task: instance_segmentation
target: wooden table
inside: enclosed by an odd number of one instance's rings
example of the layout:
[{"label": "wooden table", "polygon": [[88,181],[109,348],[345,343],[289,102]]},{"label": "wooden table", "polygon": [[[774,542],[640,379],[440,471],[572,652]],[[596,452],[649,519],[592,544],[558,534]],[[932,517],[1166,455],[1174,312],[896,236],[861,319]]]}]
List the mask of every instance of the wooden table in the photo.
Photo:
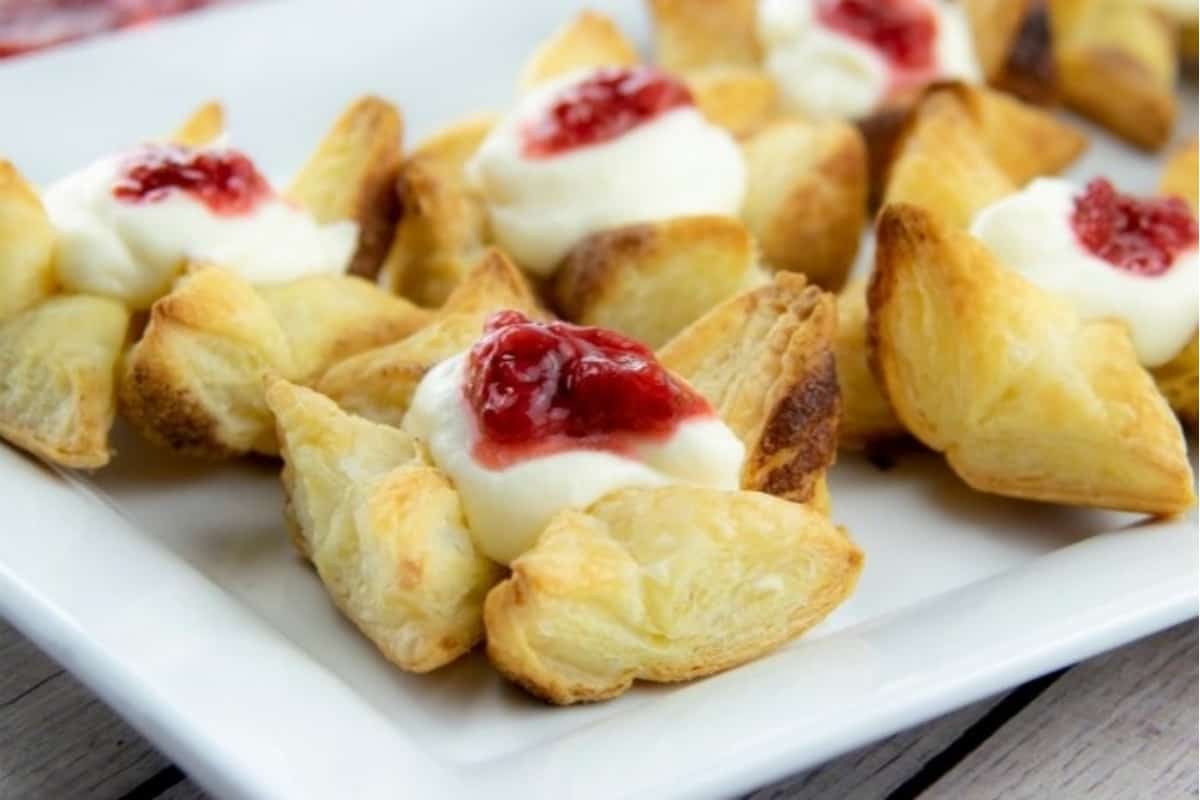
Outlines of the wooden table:
[{"label": "wooden table", "polygon": [[[1197,627],[1194,620],[894,736],[752,794],[752,800],[943,798],[972,800],[1042,798],[1104,800],[1196,798],[1198,794]],[[9,626],[0,621],[0,797],[4,800],[189,800],[206,797],[199,788],[88,691]]]}]

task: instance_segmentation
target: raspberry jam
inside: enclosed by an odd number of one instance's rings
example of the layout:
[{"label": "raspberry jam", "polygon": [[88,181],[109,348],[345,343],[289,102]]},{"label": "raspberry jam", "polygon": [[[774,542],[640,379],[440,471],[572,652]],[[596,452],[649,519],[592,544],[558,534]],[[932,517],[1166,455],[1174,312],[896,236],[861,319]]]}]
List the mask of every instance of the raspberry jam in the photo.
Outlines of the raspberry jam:
[{"label": "raspberry jam", "polygon": [[1197,246],[1197,220],[1185,201],[1177,197],[1155,198],[1140,198],[1119,193],[1107,179],[1099,178],[1091,181],[1075,199],[1071,222],[1080,243],[1091,253],[1117,267],[1139,275],[1156,276],[1168,271],[1179,254]]},{"label": "raspberry jam", "polygon": [[131,203],[156,202],[166,199],[173,191],[184,191],[205,204],[215,214],[233,216],[249,212],[261,201],[272,196],[272,188],[247,157],[236,150],[228,149],[198,151],[174,145],[154,144],[145,147],[122,163],[119,176],[112,189],[114,197]]},{"label": "raspberry jam", "polygon": [[482,336],[468,355],[464,393],[475,418],[480,437],[474,449],[475,458],[487,468],[498,469],[527,458],[576,449],[589,449],[631,454],[640,442],[667,439],[684,419],[713,414],[710,407],[700,395],[661,366],[647,347],[612,331],[560,322],[534,323],[518,311],[501,311],[489,317]]},{"label": "raspberry jam", "polygon": [[686,85],[667,74],[650,67],[600,69],[584,80],[563,90],[542,117],[525,125],[522,132],[524,154],[531,157],[549,157],[580,147],[598,144],[614,139],[672,109],[694,105],[694,100]]},{"label": "raspberry jam", "polygon": [[816,17],[826,27],[869,44],[887,60],[892,70],[892,91],[923,84],[934,78],[937,69],[936,46],[938,22],[931,7],[921,0],[817,0]]}]

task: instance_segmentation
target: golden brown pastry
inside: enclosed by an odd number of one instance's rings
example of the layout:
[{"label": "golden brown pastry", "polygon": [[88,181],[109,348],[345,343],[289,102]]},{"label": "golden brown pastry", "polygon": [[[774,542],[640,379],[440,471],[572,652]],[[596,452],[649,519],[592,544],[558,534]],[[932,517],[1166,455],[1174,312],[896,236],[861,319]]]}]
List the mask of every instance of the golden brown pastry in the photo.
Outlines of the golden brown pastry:
[{"label": "golden brown pastry", "polygon": [[225,128],[224,110],[220,103],[213,101],[209,101],[198,108],[192,114],[170,137],[173,142],[188,147],[201,147],[206,145],[221,136]]},{"label": "golden brown pastry", "polygon": [[271,419],[263,398],[263,380],[270,374],[295,375],[288,339],[264,298],[247,282],[229,270],[209,265],[194,270],[180,279],[175,288],[152,306],[145,332],[126,356],[119,386],[122,413],[132,426],[153,443],[183,454],[212,458],[224,458],[255,451],[273,454],[275,447]]},{"label": "golden brown pastry", "polygon": [[399,425],[403,420],[413,393],[424,374],[435,364],[466,349],[479,337],[485,318],[492,312],[508,308],[519,310],[536,317],[543,314],[525,278],[509,259],[497,250],[489,250],[448,299],[434,320],[411,336],[391,344],[364,352],[333,365],[314,384],[318,391],[332,398],[344,409],[377,422]]},{"label": "golden brown pastry", "polygon": [[83,295],[52,297],[0,321],[0,437],[47,461],[69,467],[96,468],[106,465],[111,455],[107,440],[114,417],[114,378],[129,323],[129,312],[119,303],[109,299]]},{"label": "golden brown pastry", "polygon": [[704,215],[626,226],[587,236],[570,251],[555,276],[554,297],[564,317],[574,322],[610,328],[657,348],[713,307],[737,293],[758,276],[754,243],[747,229],[734,218]]},{"label": "golden brown pastry", "polygon": [[747,193],[741,215],[759,244],[764,261],[773,268],[801,272],[817,285],[834,291],[842,285],[855,257],[865,224],[868,184],[866,151],[862,137],[854,126],[840,122],[810,123],[797,120],[779,120],[756,132],[742,144],[747,167]]},{"label": "golden brown pastry", "polygon": [[1083,135],[1044,112],[997,93],[960,84],[942,84],[928,90],[907,121],[894,149],[894,156],[886,178],[885,203],[905,202],[929,208],[955,226],[966,227],[977,211],[1011,192],[1037,175],[1057,172],[1073,161],[1087,145]]},{"label": "golden brown pastry", "polygon": [[963,480],[978,490],[1029,499],[1161,514],[1179,513],[1194,503],[1193,479],[1178,421],[1138,361],[1125,326],[1109,320],[1083,321],[1068,303],[1048,294],[999,263],[973,237],[950,226],[927,209],[898,204],[885,208],[879,220],[876,270],[869,289],[869,339],[874,370],[899,418],[923,443],[941,452]]},{"label": "golden brown pastry", "polygon": [[867,346],[867,320],[866,281],[854,280],[839,293],[837,305],[838,322],[835,343],[835,353],[841,408],[840,422],[838,432],[838,447],[847,450],[863,450],[876,443],[904,436],[906,431],[880,390],[869,365]]},{"label": "golden brown pastry", "polygon": [[699,109],[709,121],[726,129],[737,138],[748,136],[768,123],[776,114],[777,91],[773,79],[759,68],[728,66],[715,66],[692,71],[685,80]]},{"label": "golden brown pastry", "polygon": [[304,383],[312,380],[333,364],[358,353],[405,338],[429,322],[434,314],[384,291],[361,277],[337,275],[316,275],[281,284],[259,286],[258,291],[284,331],[292,356],[294,379]]},{"label": "golden brown pastry", "polygon": [[482,636],[481,607],[485,592],[501,578],[501,569],[478,554],[468,534],[457,492],[441,472],[427,464],[418,443],[402,431],[344,414],[333,402],[315,392],[278,379],[271,383],[265,395],[277,426],[281,452],[285,461],[283,476],[293,534],[301,551],[312,561],[335,604],[398,668],[423,673],[444,665],[471,649]]},{"label": "golden brown pastry", "polygon": [[688,381],[744,443],[747,452],[741,480],[742,489],[761,491],[796,501],[828,505],[822,484],[826,470],[835,461],[839,402],[833,346],[837,314],[833,297],[806,283],[802,276],[779,272],[773,283],[724,302],[679,334],[657,353],[662,364]]},{"label": "golden brown pastry", "polygon": [[464,166],[496,121],[492,115],[481,115],[460,121],[437,133],[417,148],[401,165],[397,188],[402,209],[401,218],[381,272],[383,284],[423,305],[440,306],[480,256],[489,239],[486,211],[480,198],[465,184]]},{"label": "golden brown pastry", "polygon": [[520,82],[521,89],[528,89],[537,84],[579,69],[607,66],[631,66],[639,62],[636,49],[608,16],[586,9],[577,15],[537,48],[522,70]]},{"label": "golden brown pastry", "polygon": [[756,33],[757,0],[648,0],[647,5],[653,18],[657,59],[666,69],[681,73],[714,66],[756,67],[760,62],[761,52]]},{"label": "golden brown pastry", "polygon": [[263,380],[268,374],[309,382],[337,360],[409,335],[428,321],[429,313],[354,276],[314,276],[275,286],[254,287],[233,272],[215,266],[197,268],[152,307],[146,330],[127,356],[120,385],[122,411],[133,426],[154,443],[184,454],[221,459],[252,451],[273,454],[276,450],[273,426],[263,398]]},{"label": "golden brown pastry", "polygon": [[1199,210],[1197,200],[1200,165],[1198,161],[1197,139],[1192,139],[1188,144],[1174,152],[1168,160],[1159,187],[1159,193],[1163,195],[1176,195],[1186,200],[1195,212]]},{"label": "golden brown pastry", "polygon": [[845,533],[820,514],[800,505],[757,493],[672,487],[618,491],[605,497],[584,512],[564,511],[551,522],[534,547],[512,563],[512,575],[488,594],[485,609],[488,657],[503,674],[538,696],[557,704],[602,700],[625,692],[635,679],[667,683],[701,677],[754,659],[818,623],[852,591],[862,566],[862,554]]},{"label": "golden brown pastry", "polygon": [[[1165,364],[1150,370],[1159,389],[1185,424],[1195,430],[1197,423],[1197,410],[1200,400],[1200,336],[1193,336],[1191,342],[1178,354]],[[1189,144],[1179,150],[1169,159],[1159,187],[1159,194],[1179,196],[1189,203],[1193,212],[1197,211],[1198,175],[1197,142],[1193,139]]]},{"label": "golden brown pastry", "polygon": [[342,114],[287,190],[287,197],[302,206],[321,224],[349,219],[359,225],[358,246],[348,271],[353,274],[374,277],[388,248],[398,213],[394,185],[400,160],[403,125],[399,111],[389,103],[377,97],[367,96],[356,101]]},{"label": "golden brown pastry", "polygon": [[54,291],[56,282],[53,265],[55,233],[36,192],[9,162],[0,160],[0,320],[31,306],[50,295]]},{"label": "golden brown pastry", "polygon": [[1168,141],[1173,128],[1176,112],[1175,88],[1176,56],[1170,27],[1149,4],[1139,0],[1049,0],[1058,87],[1067,104],[1138,146],[1156,150]]},{"label": "golden brown pastry", "polygon": [[1046,0],[965,0],[964,7],[972,36],[974,50],[988,84],[1032,102],[1046,104],[1056,100],[1054,60],[1047,4]]}]

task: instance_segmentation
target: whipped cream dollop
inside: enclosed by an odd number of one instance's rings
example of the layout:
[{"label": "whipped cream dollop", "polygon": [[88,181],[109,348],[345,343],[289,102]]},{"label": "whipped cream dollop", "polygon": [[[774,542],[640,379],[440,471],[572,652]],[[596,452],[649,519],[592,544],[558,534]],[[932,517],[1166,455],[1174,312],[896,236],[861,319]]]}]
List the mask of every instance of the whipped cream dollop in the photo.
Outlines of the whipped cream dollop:
[{"label": "whipped cream dollop", "polygon": [[495,561],[506,564],[531,547],[553,516],[564,509],[582,509],[614,490],[631,487],[652,487],[673,484],[690,484],[722,489],[737,489],[745,455],[742,443],[724,423],[711,415],[683,420],[666,440],[651,439],[628,455],[599,450],[579,449],[532,457],[499,469],[484,467],[473,454],[479,432],[464,393],[467,353],[439,363],[427,373],[416,390],[404,427],[425,443],[434,463],[452,479],[462,499],[469,529],[479,549]]},{"label": "whipped cream dollop", "polygon": [[146,308],[169,290],[171,284],[189,262],[207,262],[227,268],[255,283],[283,282],[307,275],[342,272],[348,267],[356,247],[358,230],[353,220],[320,225],[311,215],[270,192],[239,213],[220,213],[191,192],[171,187],[156,191],[152,199],[130,200],[113,191],[125,178],[125,166],[135,153],[107,157],[50,185],[43,193],[44,204],[58,235],[56,262],[60,280],[66,290],[111,296],[135,308]]},{"label": "whipped cream dollop", "polygon": [[1066,179],[1038,178],[1021,190],[981,210],[973,221],[970,232],[982,241],[1001,262],[1035,284],[1071,302],[1083,318],[1115,318],[1126,322],[1141,364],[1150,367],[1161,365],[1177,354],[1195,334],[1200,317],[1197,295],[1200,290],[1200,260],[1195,246],[1177,255],[1168,270],[1156,275],[1146,275],[1117,267],[1089,251],[1081,242],[1071,220],[1081,189]]},{"label": "whipped cream dollop", "polygon": [[[814,0],[760,0],[757,19],[758,35],[766,53],[765,66],[780,88],[783,101],[791,108],[813,118],[863,118],[883,106],[895,89],[911,88],[912,74],[899,80],[896,68],[882,51],[869,42],[823,23],[819,18]],[[945,78],[979,82],[981,75],[965,17],[960,7],[935,0],[912,0],[914,4],[925,5],[934,19],[934,64],[921,75],[922,83]]]},{"label": "whipped cream dollop", "polygon": [[580,70],[536,88],[521,98],[515,109],[492,130],[467,166],[467,177],[485,200],[496,240],[522,267],[541,276],[551,275],[572,245],[591,233],[626,224],[702,214],[734,215],[740,210],[745,190],[746,172],[740,148],[727,132],[707,121],[692,103],[674,106],[608,140],[575,146],[549,156],[529,153],[526,134],[550,115],[557,102],[576,85],[594,78],[599,70]]}]

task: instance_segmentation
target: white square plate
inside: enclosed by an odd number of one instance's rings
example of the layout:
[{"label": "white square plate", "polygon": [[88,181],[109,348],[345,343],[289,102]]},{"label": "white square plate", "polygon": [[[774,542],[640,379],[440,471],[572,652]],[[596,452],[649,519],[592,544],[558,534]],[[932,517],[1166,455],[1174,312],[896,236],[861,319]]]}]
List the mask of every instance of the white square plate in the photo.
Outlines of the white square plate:
[{"label": "white square plate", "polygon": [[[212,792],[224,797],[318,798],[451,797],[712,797],[747,790],[1020,681],[1190,617],[1197,605],[1197,516],[1154,525],[1128,515],[1065,509],[988,497],[968,491],[933,456],[913,454],[887,473],[844,457],[833,475],[834,511],[868,553],[858,592],[819,629],[762,661],[710,679],[675,687],[642,687],[611,703],[566,709],[545,707],[498,680],[478,654],[428,677],[408,676],[391,669],[331,607],[313,573],[294,555],[282,528],[277,470],[264,461],[213,467],[184,462],[149,449],[118,428],[116,463],[93,477],[55,472],[0,446],[0,611],[79,676]],[[276,175],[295,169],[335,114],[356,94],[373,90],[402,104],[410,125],[410,141],[465,112],[504,106],[524,55],[578,6],[576,2],[332,3],[315,0],[259,4],[203,14],[0,66],[0,151],[38,181],[47,181],[104,152],[171,129],[199,100],[219,96],[231,112],[234,139]],[[1151,190],[1160,166],[1098,135],[1080,175],[1104,171],[1131,189]],[[639,0],[615,0],[601,5],[644,42],[647,26]],[[1189,99],[1182,130],[1195,132],[1195,100]]]}]

